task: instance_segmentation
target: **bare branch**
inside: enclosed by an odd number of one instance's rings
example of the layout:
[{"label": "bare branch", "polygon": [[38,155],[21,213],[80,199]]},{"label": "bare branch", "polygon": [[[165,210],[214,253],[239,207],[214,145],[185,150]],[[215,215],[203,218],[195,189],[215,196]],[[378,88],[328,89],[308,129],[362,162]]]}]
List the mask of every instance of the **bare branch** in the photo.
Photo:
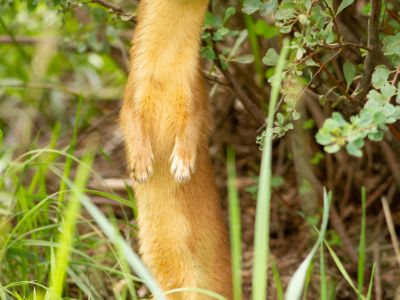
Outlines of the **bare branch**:
[{"label": "bare branch", "polygon": [[243,105],[248,113],[257,121],[258,125],[265,124],[266,120],[266,116],[262,111],[248,96],[245,91],[244,92],[240,85],[236,80],[235,77],[231,74],[229,70],[223,68],[219,59],[219,52],[214,42],[213,45],[213,49],[216,54],[217,58],[214,62],[227,81],[229,85],[232,88],[236,95]]},{"label": "bare branch", "polygon": [[0,35],[0,44],[8,44],[16,42],[19,44],[26,44],[30,45],[31,44],[35,44],[41,41],[41,39],[37,37],[27,36],[16,36],[13,38],[12,38],[8,35]]},{"label": "bare branch", "polygon": [[371,10],[369,19],[368,24],[368,42],[367,46],[371,51],[368,52],[364,63],[364,72],[361,78],[359,85],[354,94],[353,95],[357,103],[361,104],[365,102],[365,97],[368,92],[373,72],[376,65],[376,60],[380,50],[379,32],[380,30],[379,21],[381,10],[382,0],[371,0]]},{"label": "bare branch", "polygon": [[104,0],[89,0],[93,3],[95,3],[100,5],[106,8],[111,10],[114,13],[121,16],[130,17],[130,19],[129,20],[136,24],[136,21],[132,14],[130,14],[126,12],[120,7],[114,4]]}]

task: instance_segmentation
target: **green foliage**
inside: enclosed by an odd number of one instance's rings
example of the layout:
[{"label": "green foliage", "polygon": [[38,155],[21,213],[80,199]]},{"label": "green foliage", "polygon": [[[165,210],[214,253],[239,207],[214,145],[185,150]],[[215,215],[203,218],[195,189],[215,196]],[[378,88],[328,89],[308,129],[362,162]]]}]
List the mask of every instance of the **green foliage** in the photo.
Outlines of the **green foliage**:
[{"label": "green foliage", "polygon": [[342,1],[338,8],[337,7],[336,15],[340,14],[344,9],[352,4],[353,4],[354,0],[342,0]]},{"label": "green foliage", "polygon": [[[201,52],[203,57],[213,61],[213,60],[218,59],[224,69],[228,67],[229,62],[233,62],[243,64],[251,64],[254,60],[254,56],[249,54],[237,55],[237,52],[247,36],[247,31],[245,30],[240,32],[236,30],[232,30],[226,27],[230,18],[236,14],[236,9],[233,7],[228,7],[224,12],[224,17],[222,18],[211,13],[212,12],[207,12],[205,20],[204,29],[202,36],[203,40],[207,46],[203,46]],[[234,47],[231,49],[226,49],[217,57],[214,46],[216,42],[221,42],[230,37],[237,37]]]},{"label": "green foliage", "polygon": [[[290,53],[289,55],[292,59],[285,69],[285,76],[284,87],[282,91],[283,99],[283,110],[271,131],[262,133],[257,141],[262,147],[266,136],[271,135],[274,137],[283,137],[289,130],[293,129],[293,122],[299,119],[300,115],[296,110],[296,106],[311,78],[305,74],[310,74],[309,69],[319,65],[312,58],[312,56],[305,54],[320,51],[323,46],[332,46],[339,42],[338,36],[333,29],[334,27],[333,18],[330,14],[330,10],[321,6],[318,2],[290,0],[284,0],[278,5],[273,1],[265,3],[261,3],[258,1],[244,1],[244,12],[249,13],[260,11],[260,13],[274,13],[276,20],[275,24],[282,34],[286,34],[291,33],[295,27],[294,37],[291,41]],[[266,66],[275,66],[277,55],[275,49],[269,48],[262,61]],[[273,82],[273,78],[269,78],[269,82]],[[303,72],[308,68],[306,73]],[[269,8],[267,10],[264,5]]]},{"label": "green foliage", "polygon": [[375,71],[372,76],[372,84],[374,88],[367,95],[368,100],[365,105],[358,114],[351,117],[349,121],[345,120],[343,116],[338,112],[333,113],[332,117],[326,120],[323,126],[316,136],[317,142],[324,146],[325,152],[332,153],[339,151],[341,147],[345,146],[348,153],[357,157],[361,157],[362,153],[361,148],[364,146],[366,137],[373,141],[379,141],[383,139],[385,133],[388,129],[388,125],[400,120],[400,105],[392,104],[391,99],[396,98],[397,104],[400,104],[399,98],[400,91],[399,87],[394,87],[389,80],[390,72],[386,66],[382,65],[376,67]]},{"label": "green foliage", "polygon": [[[266,136],[280,138],[293,128],[293,121],[297,120],[300,116],[296,109],[296,105],[317,74],[312,70],[321,64],[316,62],[314,57],[325,49],[340,50],[344,42],[335,22],[335,17],[355,2],[351,0],[342,1],[334,14],[331,1],[316,2],[312,1],[282,0],[279,5],[274,1],[261,2],[256,0],[251,1],[244,1],[243,9],[245,13],[252,14],[258,12],[263,15],[273,13],[276,20],[275,24],[283,34],[293,33],[290,56],[292,60],[286,68],[284,86],[282,93],[283,101],[282,109],[277,115],[274,128],[264,132],[258,137],[257,141],[262,147]],[[369,91],[365,105],[360,109],[359,113],[345,119],[340,112],[334,112],[331,118],[328,118],[316,136],[317,142],[324,146],[325,151],[332,153],[337,151],[342,147],[346,147],[347,152],[354,156],[361,156],[366,137],[373,141],[380,141],[387,130],[387,126],[399,120],[399,87],[389,81],[389,77],[396,77],[396,70],[400,64],[400,33],[384,37],[382,41],[382,51],[390,60],[395,68],[390,70],[387,66],[382,65],[376,67],[372,77],[373,88]],[[358,69],[352,61],[345,61],[342,70],[345,83],[344,93],[349,93],[359,74]],[[262,61],[266,66],[274,68],[277,58],[277,54],[275,49],[269,47]],[[270,82],[274,79],[269,77]],[[357,91],[353,94],[357,96]]]},{"label": "green foliage", "polygon": [[351,62],[347,61],[346,61],[343,66],[343,72],[346,82],[347,91],[349,89],[356,75],[357,71],[356,67]]},{"label": "green foliage", "polygon": [[262,16],[264,16],[275,11],[278,5],[278,1],[276,0],[268,0],[270,1],[263,2],[259,0],[245,0],[243,3],[243,12],[247,14],[252,14],[259,11]]},{"label": "green foliage", "polygon": [[391,35],[387,36],[382,40],[383,46],[382,50],[384,54],[390,58],[392,62],[395,67],[400,65],[400,33],[395,34],[397,35]]}]

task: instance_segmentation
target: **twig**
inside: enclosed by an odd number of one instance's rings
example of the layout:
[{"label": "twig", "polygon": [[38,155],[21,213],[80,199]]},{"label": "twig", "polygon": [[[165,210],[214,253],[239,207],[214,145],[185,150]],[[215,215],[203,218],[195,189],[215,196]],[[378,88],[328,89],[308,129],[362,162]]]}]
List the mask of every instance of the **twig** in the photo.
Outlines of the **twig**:
[{"label": "twig", "polygon": [[373,260],[376,265],[375,278],[374,282],[375,292],[375,299],[378,300],[382,300],[382,290],[381,283],[382,285],[381,272],[381,265],[380,252],[380,248],[379,241],[375,241],[373,245]]},{"label": "twig", "polygon": [[118,14],[125,14],[125,13],[122,8],[121,8],[114,4],[103,0],[92,0],[93,3],[97,3],[105,7],[110,9],[114,12]]},{"label": "twig", "polygon": [[373,72],[376,64],[376,60],[380,50],[379,32],[380,30],[379,21],[382,3],[382,0],[370,0],[371,8],[370,16],[368,22],[368,40],[367,47],[372,50],[368,52],[364,64],[364,72],[361,78],[359,85],[353,94],[357,103],[364,103],[364,100],[369,88]]},{"label": "twig", "polygon": [[388,202],[386,197],[385,196],[380,200],[382,200],[382,204],[386,222],[391,238],[392,243],[396,257],[397,261],[400,267],[400,256],[399,243],[395,229],[393,221]]},{"label": "twig", "polygon": [[398,78],[400,74],[400,66],[398,66],[396,70],[395,74],[392,80],[391,84],[394,86],[396,85]]},{"label": "twig", "polygon": [[346,47],[352,47],[354,48],[366,50],[371,52],[372,51],[374,50],[370,48],[370,47],[359,44],[348,42],[340,42],[342,43],[334,44],[322,44],[321,47],[331,50],[335,50]]},{"label": "twig", "polygon": [[223,68],[221,62],[219,58],[219,52],[214,42],[213,44],[213,49],[216,54],[217,58],[215,62],[216,65],[234,91],[238,98],[242,103],[245,108],[252,116],[258,123],[260,125],[265,123],[266,119],[264,114],[261,109],[257,107],[257,106],[247,95],[243,90],[240,85],[236,80],[231,74],[229,70]]},{"label": "twig", "polygon": [[15,36],[12,38],[11,36],[7,35],[0,35],[0,44],[8,44],[12,43],[25,44],[32,45],[30,44],[35,44],[41,41],[40,37],[24,36]]},{"label": "twig", "polygon": [[[386,182],[382,183],[380,183],[378,187],[367,199],[366,204],[366,208],[369,208],[375,201],[381,197],[386,190],[390,188],[394,181],[393,178],[389,178]],[[361,211],[361,209],[359,209],[359,214]]]},{"label": "twig", "polygon": [[340,35],[341,35],[339,29],[335,16],[335,15],[330,5],[324,0],[323,1],[323,2],[325,6],[328,10],[329,12],[334,25],[334,28],[337,34]]},{"label": "twig", "polygon": [[354,246],[352,242],[347,233],[347,231],[335,207],[332,205],[330,209],[330,220],[332,224],[332,225],[339,235],[343,241],[344,249],[347,253],[352,263],[356,264],[358,261],[358,256]]},{"label": "twig", "polygon": [[223,86],[229,86],[229,84],[225,81],[222,80],[216,76],[211,75],[207,72],[206,71],[202,71],[202,76],[209,81],[212,82],[219,84]]},{"label": "twig", "polygon": [[400,186],[400,166],[395,154],[389,144],[384,140],[379,143],[384,155],[387,162],[389,168],[397,184],[397,186]]},{"label": "twig", "polygon": [[114,13],[121,16],[130,17],[129,20],[134,23],[136,24],[136,20],[133,15],[126,12],[123,9],[116,5],[107,1],[103,0],[90,0],[90,2],[98,4],[104,7],[109,9]]}]

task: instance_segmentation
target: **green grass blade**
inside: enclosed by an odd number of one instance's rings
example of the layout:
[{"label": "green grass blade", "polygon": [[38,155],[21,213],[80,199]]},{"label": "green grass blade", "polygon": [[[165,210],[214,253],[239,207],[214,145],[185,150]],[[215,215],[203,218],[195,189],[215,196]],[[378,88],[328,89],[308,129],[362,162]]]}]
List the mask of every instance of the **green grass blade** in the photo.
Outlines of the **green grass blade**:
[{"label": "green grass blade", "polygon": [[290,280],[286,291],[285,298],[287,300],[293,300],[300,299],[303,291],[304,285],[309,267],[315,254],[322,243],[323,243],[326,230],[328,225],[329,215],[329,208],[331,201],[332,197],[332,193],[327,194],[325,189],[324,194],[323,201],[324,199],[324,205],[322,221],[317,242],[315,244],[310,252],[300,265]]},{"label": "green grass blade", "polygon": [[86,209],[90,214],[111,242],[114,244],[121,254],[131,267],[143,281],[147,286],[157,300],[167,300],[165,296],[158,283],[157,283],[141,261],[138,255],[133,251],[129,245],[120,235],[118,231],[110,222],[98,208],[93,204],[87,196],[81,193],[80,198],[81,202]]},{"label": "green grass blade", "polygon": [[[267,135],[262,156],[260,175],[260,180],[258,192],[257,203],[255,231],[254,248],[254,256],[252,280],[252,296],[253,300],[261,300],[266,299],[267,291],[267,277],[269,246],[269,228],[271,189],[271,167],[272,145],[272,135]],[[267,131],[273,127],[275,107],[279,96],[284,69],[289,48],[288,49],[289,41],[285,38],[281,53],[278,61],[275,75],[275,79],[272,85],[267,124]]]},{"label": "green grass blade", "polygon": [[309,287],[311,282],[311,278],[313,273],[314,267],[314,262],[312,259],[306,273],[305,281],[303,289],[303,295],[302,299],[305,300],[307,300],[308,289]]},{"label": "green grass blade", "polygon": [[[9,245],[9,243],[16,233],[21,226],[33,215],[37,212],[50,200],[52,200],[52,197],[59,194],[58,192],[48,196],[41,201],[24,214],[23,216],[13,228],[5,240],[0,251],[0,253],[6,249]],[[64,190],[64,192],[68,192],[68,190]]]},{"label": "green grass blade", "polygon": [[[61,233],[59,238],[60,246],[57,250],[56,254],[55,265],[50,276],[50,289],[53,297],[61,297],[62,295],[64,280],[70,258],[70,254],[73,242],[75,227],[80,210],[79,194],[86,186],[90,173],[90,169],[83,167],[81,164],[78,168],[74,183],[75,188],[72,191],[66,211],[64,215],[64,220]],[[91,165],[93,160],[93,154],[88,154],[83,160],[86,164]]]},{"label": "green grass blade", "polygon": [[320,299],[323,300],[328,300],[327,280],[325,266],[325,261],[323,244],[322,242],[320,245]]},{"label": "green grass blade", "polygon": [[109,199],[114,201],[120,204],[131,208],[134,209],[136,208],[135,203],[134,203],[131,201],[126,200],[123,198],[117,195],[102,191],[87,189],[88,190],[84,190],[83,192],[94,195]]},{"label": "green grass blade", "polygon": [[[359,259],[358,260],[358,271],[357,275],[358,283],[358,289],[361,294],[363,292],[364,280],[365,267],[366,259],[366,191],[365,187],[362,187],[361,191],[362,209],[361,228],[359,245],[358,250]],[[359,295],[357,299],[361,299]]]},{"label": "green grass blade", "polygon": [[[73,183],[67,178],[62,178],[72,190],[77,191],[80,201],[100,228],[105,234],[110,242],[114,244],[121,258],[125,259],[130,266],[146,285],[153,294],[154,297],[158,300],[167,300],[159,285],[152,276],[143,264],[138,256],[131,248],[127,242],[123,239],[118,231],[103,214],[90,200],[83,192],[86,189],[77,190],[74,183]],[[89,165],[84,162],[80,162],[80,167],[88,171],[92,170],[90,165]],[[63,175],[57,174],[57,170],[53,169],[53,172],[61,177]],[[43,243],[47,243],[44,240]]]},{"label": "green grass blade", "polygon": [[236,176],[235,155],[234,150],[230,147],[228,147],[227,154],[227,162],[228,184],[228,194],[229,212],[230,234],[231,245],[232,265],[233,294],[233,299],[238,300],[242,299],[242,260],[241,237],[240,208],[239,198],[236,183]]},{"label": "green grass blade", "polygon": [[272,259],[271,262],[271,266],[273,277],[274,282],[276,287],[277,299],[278,300],[284,300],[284,293],[281,279],[280,274],[278,268],[274,259]]},{"label": "green grass blade", "polygon": [[330,247],[329,243],[326,240],[324,241],[325,245],[329,251],[329,252],[335,263],[342,275],[349,285],[355,292],[360,298],[360,299],[365,300],[365,298],[358,290],[354,284],[353,281],[350,276],[347,272],[339,258],[336,254],[334,250]]},{"label": "green grass blade", "polygon": [[74,282],[79,289],[90,299],[90,297],[94,297],[96,299],[100,299],[101,297],[97,292],[95,286],[91,286],[84,274],[80,273],[81,274],[77,274],[73,269],[69,268],[67,268],[67,272],[72,281],[73,282]]},{"label": "green grass blade", "polygon": [[372,292],[374,280],[376,267],[376,263],[374,263],[372,268],[370,280],[367,294],[366,300],[371,300],[372,298]]},{"label": "green grass blade", "polygon": [[7,300],[7,297],[5,291],[2,286],[0,281],[0,300]]}]

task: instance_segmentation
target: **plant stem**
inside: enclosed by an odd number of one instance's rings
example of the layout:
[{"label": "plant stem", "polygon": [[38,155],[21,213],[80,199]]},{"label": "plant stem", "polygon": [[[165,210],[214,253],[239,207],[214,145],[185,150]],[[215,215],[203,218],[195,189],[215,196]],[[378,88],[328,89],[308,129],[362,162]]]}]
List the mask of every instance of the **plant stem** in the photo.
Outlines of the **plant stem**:
[{"label": "plant stem", "polygon": [[[266,299],[267,289],[267,278],[269,247],[269,227],[270,211],[271,189],[271,178],[272,174],[271,170],[272,150],[272,135],[267,134],[265,145],[262,155],[259,189],[258,190],[256,217],[254,248],[254,258],[252,284],[253,291],[252,300],[261,300]],[[281,87],[281,83],[283,78],[283,72],[286,62],[288,51],[289,40],[285,39],[277,65],[274,81],[272,85],[271,96],[268,109],[267,132],[273,127],[275,108],[279,95]]]}]

